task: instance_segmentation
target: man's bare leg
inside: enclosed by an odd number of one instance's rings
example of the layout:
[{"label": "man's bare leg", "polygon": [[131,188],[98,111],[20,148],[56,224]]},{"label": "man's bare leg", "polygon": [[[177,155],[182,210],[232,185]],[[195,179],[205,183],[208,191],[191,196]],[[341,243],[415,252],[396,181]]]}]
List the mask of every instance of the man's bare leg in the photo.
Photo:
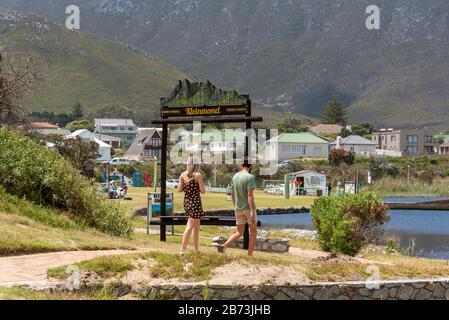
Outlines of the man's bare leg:
[{"label": "man's bare leg", "polygon": [[255,246],[257,238],[257,223],[252,223],[254,224],[249,225],[250,237],[249,236],[248,252],[248,256],[252,256]]},{"label": "man's bare leg", "polygon": [[238,239],[243,236],[245,225],[237,225],[237,231],[230,236],[230,237],[222,247],[222,252],[224,253],[227,248]]}]

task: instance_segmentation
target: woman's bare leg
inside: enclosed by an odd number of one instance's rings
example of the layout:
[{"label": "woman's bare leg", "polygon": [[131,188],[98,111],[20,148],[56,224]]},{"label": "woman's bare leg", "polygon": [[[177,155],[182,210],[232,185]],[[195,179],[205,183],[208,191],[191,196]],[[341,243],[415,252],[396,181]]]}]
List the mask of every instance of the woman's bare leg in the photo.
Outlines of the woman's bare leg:
[{"label": "woman's bare leg", "polygon": [[200,219],[194,219],[193,223],[193,239],[195,250],[196,251],[198,252],[199,250],[199,241],[200,223]]},{"label": "woman's bare leg", "polygon": [[183,235],[182,246],[181,250],[184,251],[187,249],[187,246],[193,229],[194,223],[193,219],[189,218],[187,224],[186,228]]}]

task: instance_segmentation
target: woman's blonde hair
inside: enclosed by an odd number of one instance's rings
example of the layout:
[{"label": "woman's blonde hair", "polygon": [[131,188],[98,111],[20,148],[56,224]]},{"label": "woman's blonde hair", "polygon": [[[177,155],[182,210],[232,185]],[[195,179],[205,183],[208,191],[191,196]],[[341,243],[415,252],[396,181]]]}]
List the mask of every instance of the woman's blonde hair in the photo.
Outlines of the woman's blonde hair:
[{"label": "woman's blonde hair", "polygon": [[187,161],[187,175],[189,178],[193,177],[194,173],[198,172],[200,168],[199,164],[199,160],[198,162],[197,159],[190,155]]}]

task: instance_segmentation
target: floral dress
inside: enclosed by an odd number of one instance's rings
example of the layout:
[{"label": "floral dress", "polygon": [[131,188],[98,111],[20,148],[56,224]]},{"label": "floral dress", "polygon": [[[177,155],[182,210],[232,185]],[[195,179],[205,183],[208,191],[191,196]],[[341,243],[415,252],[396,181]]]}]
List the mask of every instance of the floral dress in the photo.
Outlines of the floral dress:
[{"label": "floral dress", "polygon": [[183,189],[185,193],[184,202],[184,209],[186,213],[189,218],[197,219],[201,219],[204,215],[204,210],[203,212],[202,205],[200,191],[199,183],[193,178],[187,182],[183,180]]}]

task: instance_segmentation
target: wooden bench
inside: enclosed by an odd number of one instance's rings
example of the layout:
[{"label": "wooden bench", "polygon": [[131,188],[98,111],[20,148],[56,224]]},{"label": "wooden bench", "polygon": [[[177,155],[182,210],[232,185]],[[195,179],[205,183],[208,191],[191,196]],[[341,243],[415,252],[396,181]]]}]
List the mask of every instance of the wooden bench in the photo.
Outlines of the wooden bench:
[{"label": "wooden bench", "polygon": [[[165,241],[166,225],[186,225],[188,220],[188,216],[161,216],[159,217],[151,218],[148,225],[147,232],[149,234],[149,225],[159,225],[161,228],[161,235],[165,237],[163,241]],[[232,217],[205,216],[204,216],[201,220],[201,225],[227,226],[236,226],[236,219]],[[244,249],[248,249],[249,235],[249,228],[246,223],[243,237],[244,241]],[[257,226],[259,227],[261,226],[261,222],[257,220]]]}]

